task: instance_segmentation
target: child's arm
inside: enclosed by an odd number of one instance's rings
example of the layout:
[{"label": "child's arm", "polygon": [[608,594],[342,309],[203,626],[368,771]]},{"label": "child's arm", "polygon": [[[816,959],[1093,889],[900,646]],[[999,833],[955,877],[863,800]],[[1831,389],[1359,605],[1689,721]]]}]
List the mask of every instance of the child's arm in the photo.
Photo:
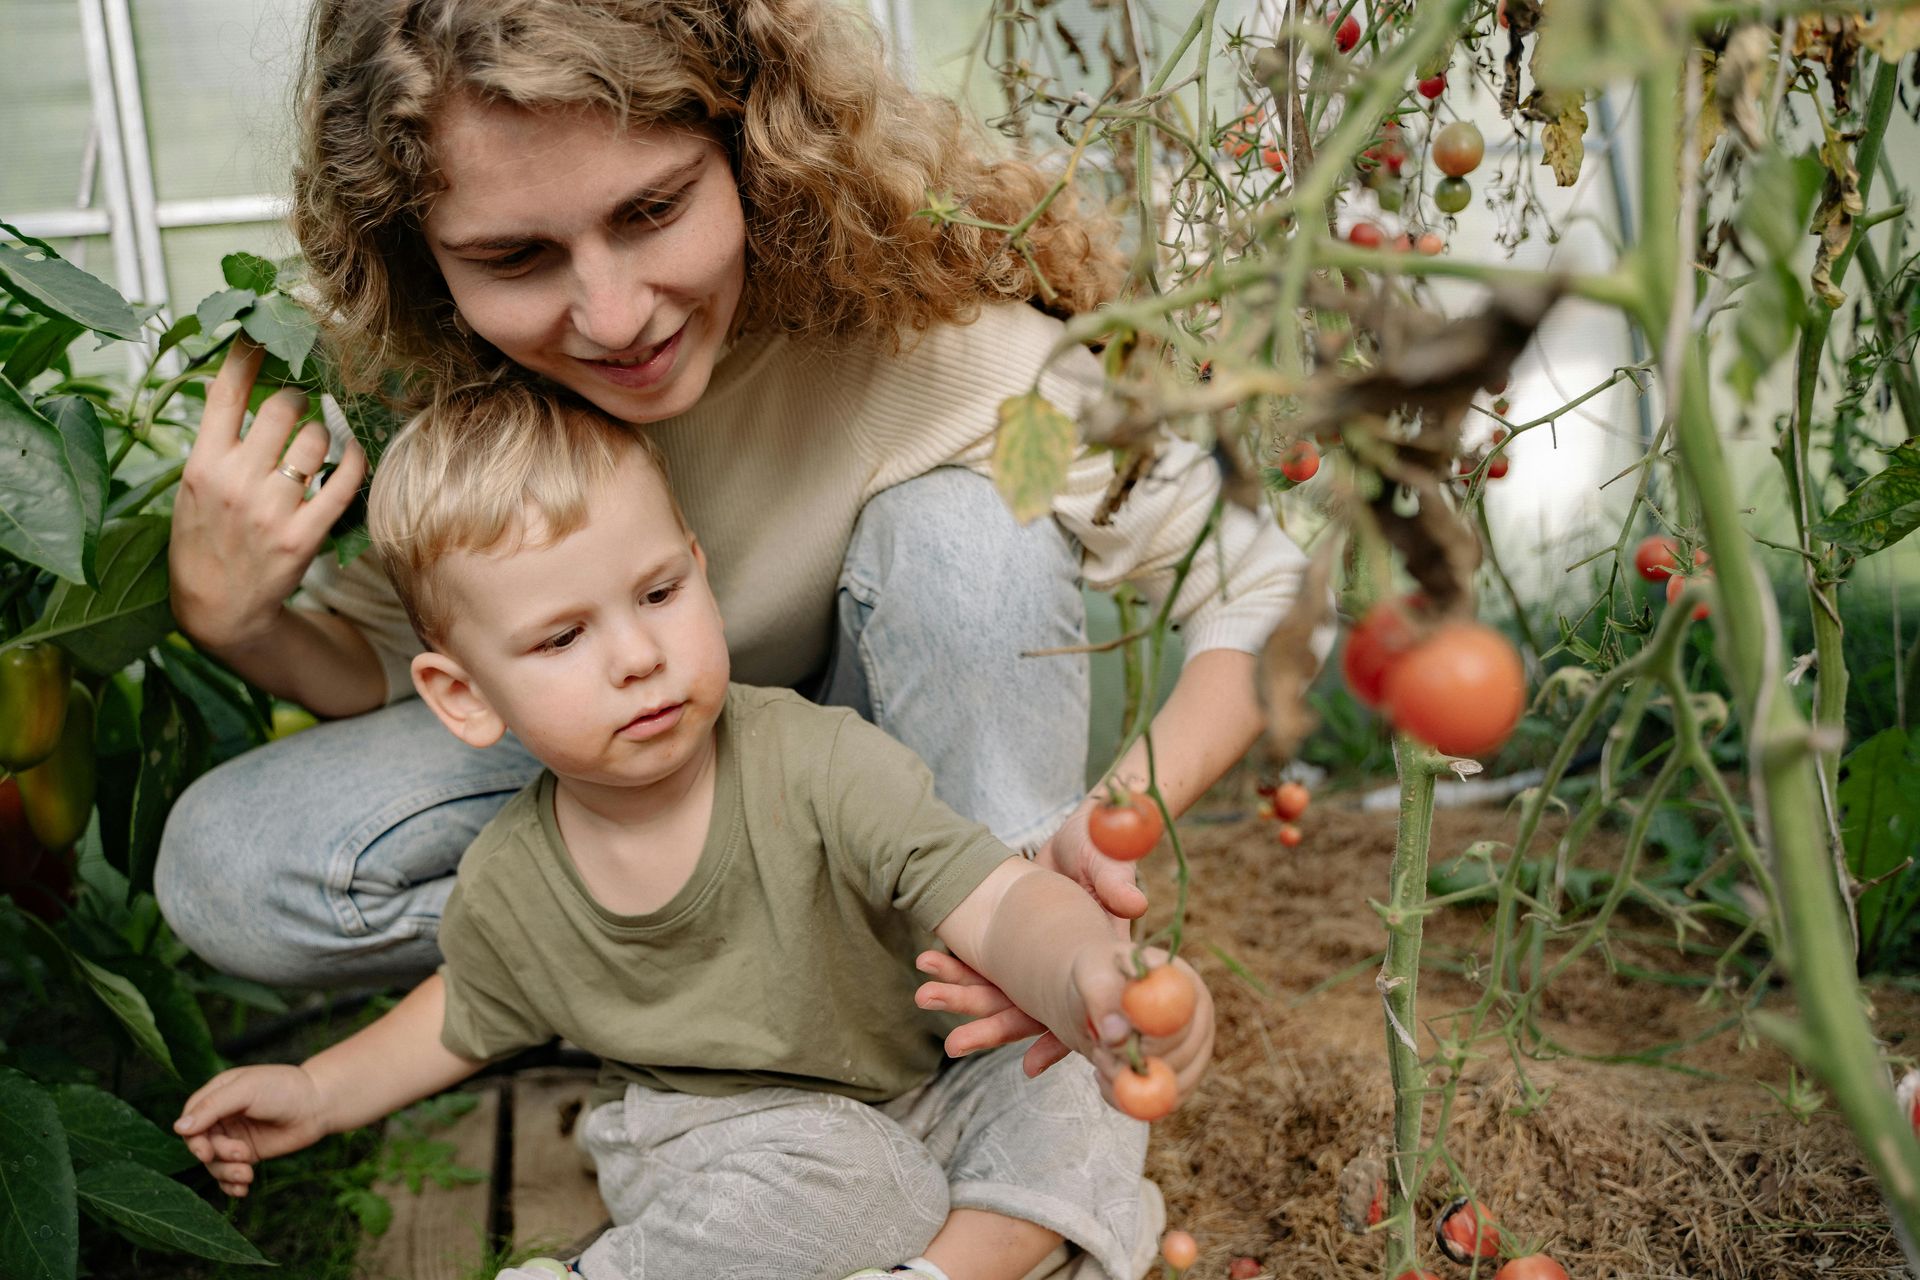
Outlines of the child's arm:
[{"label": "child's arm", "polygon": [[359,1127],[460,1082],[486,1064],[452,1054],[439,1041],[445,1005],[445,985],[438,974],[424,981],[388,1013],[348,1039],[319,1053],[300,1066],[268,1065],[233,1068],[214,1077],[188,1100],[173,1127],[229,1195],[245,1196],[257,1162],[302,1149],[326,1135]]},{"label": "child's arm", "polygon": [[[1131,944],[1115,939],[1104,910],[1075,883],[1016,857],[998,866],[934,931],[956,956],[992,981],[1018,1006],[1095,1064],[1110,1100],[1110,1081],[1128,1062],[1115,1050],[1129,1030],[1120,1001],[1131,972]],[[1182,1101],[1198,1083],[1210,1058],[1213,1035],[1213,1005],[1202,980],[1183,960],[1174,964],[1195,987],[1196,1012],[1185,1027],[1165,1037],[1143,1037],[1142,1052],[1165,1060],[1175,1071]],[[1148,951],[1149,965],[1165,963],[1164,952]]]}]

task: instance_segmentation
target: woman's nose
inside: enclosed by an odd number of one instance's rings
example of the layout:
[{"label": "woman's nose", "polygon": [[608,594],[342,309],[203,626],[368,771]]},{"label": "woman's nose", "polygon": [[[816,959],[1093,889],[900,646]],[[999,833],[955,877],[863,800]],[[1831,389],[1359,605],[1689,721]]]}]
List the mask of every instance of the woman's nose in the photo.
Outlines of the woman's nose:
[{"label": "woman's nose", "polygon": [[655,305],[655,295],[640,269],[639,254],[614,243],[581,247],[575,254],[576,285],[572,319],[575,329],[608,356],[626,352],[640,342]]}]

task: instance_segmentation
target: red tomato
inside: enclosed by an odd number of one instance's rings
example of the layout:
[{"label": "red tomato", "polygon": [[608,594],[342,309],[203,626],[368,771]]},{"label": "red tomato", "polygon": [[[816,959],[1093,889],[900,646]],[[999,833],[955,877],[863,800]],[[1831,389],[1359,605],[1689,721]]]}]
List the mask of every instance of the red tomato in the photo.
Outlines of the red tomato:
[{"label": "red tomato", "polygon": [[1349,13],[1339,24],[1335,32],[1334,39],[1336,47],[1341,53],[1349,53],[1358,43],[1361,37],[1361,28],[1357,17]]},{"label": "red tomato", "polygon": [[1504,376],[1485,385],[1484,390],[1495,396],[1504,395],[1509,385],[1509,379]]},{"label": "red tomato", "polygon": [[[1670,574],[1667,579],[1666,594],[1667,602],[1670,606],[1679,598],[1688,583],[1703,575],[1690,575]],[[1693,621],[1705,620],[1710,614],[1710,606],[1704,602],[1694,606],[1691,617]]]},{"label": "red tomato", "polygon": [[1414,247],[1413,239],[1406,233],[1402,232],[1395,237],[1391,246],[1394,251],[1403,253],[1412,251]]},{"label": "red tomato", "polygon": [[1317,473],[1320,463],[1318,450],[1310,440],[1299,440],[1288,446],[1282,457],[1279,469],[1288,480],[1296,484],[1309,480]]},{"label": "red tomato", "polygon": [[1309,789],[1299,782],[1289,781],[1276,788],[1273,798],[1273,805],[1276,816],[1282,820],[1292,822],[1307,810],[1311,797]]},{"label": "red tomato", "polygon": [[1124,989],[1121,1002],[1123,1011],[1133,1026],[1146,1035],[1161,1037],[1173,1035],[1190,1022],[1197,1004],[1197,995],[1191,981],[1173,965],[1162,965],[1149,971],[1146,976],[1130,981]]},{"label": "red tomato", "polygon": [[1422,79],[1417,83],[1417,91],[1424,97],[1430,100],[1439,98],[1445,91],[1447,87],[1447,80],[1444,72],[1434,76]]},{"label": "red tomato", "polygon": [[1228,1268],[1228,1280],[1251,1280],[1260,1275],[1264,1268],[1258,1260],[1247,1256],[1239,1256],[1232,1259]]},{"label": "red tomato", "polygon": [[1492,1258],[1500,1255],[1500,1231],[1485,1207],[1464,1197],[1460,1197],[1447,1206],[1436,1223],[1436,1241],[1440,1249],[1451,1260],[1464,1266],[1475,1257]]},{"label": "red tomato", "polygon": [[1287,169],[1287,157],[1285,152],[1275,147],[1267,147],[1262,150],[1261,155],[1263,161],[1270,170],[1277,174],[1284,174]]},{"label": "red tomato", "polygon": [[1178,1272],[1193,1266],[1198,1256],[1197,1242],[1191,1234],[1182,1230],[1172,1230],[1164,1234],[1161,1241],[1161,1253],[1166,1262]]},{"label": "red tomato", "polygon": [[1229,128],[1222,142],[1222,149],[1233,158],[1243,157],[1252,149],[1257,138],[1257,132],[1264,118],[1264,112],[1252,106],[1248,106]]},{"label": "red tomato", "polygon": [[1441,253],[1445,246],[1445,242],[1442,236],[1435,232],[1429,231],[1421,234],[1415,242],[1415,248],[1420,254],[1428,256],[1435,256]]},{"label": "red tomato", "polygon": [[1400,1274],[1395,1280],[1440,1280],[1434,1273],[1424,1270],[1410,1270]]},{"label": "red tomato", "polygon": [[1680,547],[1675,539],[1661,535],[1652,535],[1641,541],[1635,550],[1634,561],[1635,569],[1644,580],[1654,582],[1668,579],[1678,564]]},{"label": "red tomato", "polygon": [[1505,453],[1500,453],[1491,457],[1488,463],[1486,475],[1491,480],[1498,480],[1503,478],[1508,474],[1510,467],[1510,461]]},{"label": "red tomato", "polygon": [[1451,177],[1462,177],[1478,168],[1484,156],[1484,140],[1478,126],[1466,121],[1453,121],[1439,130],[1432,143],[1432,154],[1435,165],[1443,173]]},{"label": "red tomato", "polygon": [[1367,1212],[1367,1223],[1368,1227],[1377,1226],[1384,1220],[1386,1213],[1386,1187],[1384,1181],[1377,1184],[1375,1193],[1369,1204]]},{"label": "red tomato", "polygon": [[1128,1067],[1121,1070],[1114,1079],[1112,1087],[1114,1098],[1120,1110],[1133,1118],[1149,1122],[1163,1118],[1174,1110],[1178,1103],[1178,1085],[1175,1073],[1165,1061],[1156,1057],[1146,1057],[1143,1071]]},{"label": "red tomato", "polygon": [[1490,406],[1492,413],[1503,418],[1508,416],[1511,407],[1509,401],[1503,397],[1495,399]]},{"label": "red tomato", "polygon": [[1342,672],[1354,697],[1369,707],[1380,707],[1384,697],[1384,682],[1389,667],[1413,645],[1416,635],[1412,611],[1413,597],[1379,601],[1367,611],[1349,633],[1342,659]]},{"label": "red tomato", "polygon": [[1385,707],[1394,727],[1448,755],[1469,757],[1488,754],[1505,742],[1526,707],[1525,668],[1511,643],[1494,628],[1475,622],[1446,622],[1389,666],[1383,685]]},{"label": "red tomato", "polygon": [[1109,799],[1096,806],[1089,818],[1089,834],[1096,848],[1108,857],[1123,861],[1133,861],[1145,857],[1158,842],[1165,828],[1158,807],[1149,795],[1129,792],[1125,802],[1116,804]]},{"label": "red tomato", "polygon": [[1498,26],[1503,29],[1508,28],[1510,24],[1506,10],[1506,0],[1498,0],[1496,11],[1496,18]]},{"label": "red tomato", "polygon": [[1298,827],[1290,823],[1284,823],[1279,827],[1276,838],[1281,845],[1290,848],[1298,847],[1303,841],[1303,834]]},{"label": "red tomato", "polygon": [[1348,236],[1349,241],[1356,246],[1371,249],[1380,247],[1384,238],[1381,229],[1372,222],[1357,222],[1349,229]]},{"label": "red tomato", "polygon": [[1543,1254],[1533,1254],[1516,1258],[1506,1263],[1497,1271],[1493,1280],[1569,1280],[1568,1273],[1555,1261]]}]

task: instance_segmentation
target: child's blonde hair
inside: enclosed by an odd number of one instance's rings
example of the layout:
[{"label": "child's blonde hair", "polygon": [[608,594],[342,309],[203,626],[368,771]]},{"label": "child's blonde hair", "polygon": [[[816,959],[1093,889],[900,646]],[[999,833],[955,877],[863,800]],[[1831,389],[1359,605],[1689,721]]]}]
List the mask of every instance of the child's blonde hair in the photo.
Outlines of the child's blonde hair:
[{"label": "child's blonde hair", "polygon": [[586,403],[518,380],[467,384],[441,393],[395,437],[382,455],[368,494],[370,549],[393,586],[422,642],[440,649],[451,622],[451,601],[435,570],[444,557],[457,551],[512,553],[535,527],[545,545],[563,538],[585,524],[589,490],[612,475],[629,449],[640,449],[666,489],[674,517],[683,530],[687,524],[668,483],[663,456],[641,428],[615,419]]}]

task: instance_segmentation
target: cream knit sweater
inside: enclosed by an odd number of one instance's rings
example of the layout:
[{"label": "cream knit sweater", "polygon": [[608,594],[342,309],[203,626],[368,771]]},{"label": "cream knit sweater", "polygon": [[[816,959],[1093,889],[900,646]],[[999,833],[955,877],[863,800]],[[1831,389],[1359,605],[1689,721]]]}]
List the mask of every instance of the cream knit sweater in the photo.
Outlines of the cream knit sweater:
[{"label": "cream knit sweater", "polygon": [[[706,394],[691,412],[647,427],[667,457],[672,485],[708,556],[711,580],[726,626],[736,681],[773,686],[797,686],[823,668],[833,636],[837,582],[857,515],[871,495],[942,465],[963,465],[987,474],[999,402],[1027,390],[1061,332],[1060,322],[1025,304],[991,306],[972,324],[936,326],[900,355],[869,347],[818,345],[780,335],[744,336],[717,366]],[[1107,453],[1082,453],[1053,514],[1081,546],[1084,581],[1099,590],[1130,580],[1152,600],[1163,601],[1176,565],[1205,521],[1220,484],[1214,462],[1192,444],[1173,440],[1109,525],[1091,524],[1113,470]],[[1296,592],[1306,558],[1271,521],[1229,506],[1217,535],[1220,545],[1197,556],[1174,610],[1189,655],[1215,647],[1257,652]],[[368,555],[343,568],[323,554],[303,581],[305,603],[326,608],[354,623],[378,652],[387,675],[389,702],[412,694],[409,661],[421,648],[394,593]],[[1039,391],[1070,416],[1100,387],[1102,373],[1092,353],[1075,348],[1039,376]],[[990,602],[956,602],[956,625],[992,625]]]}]

